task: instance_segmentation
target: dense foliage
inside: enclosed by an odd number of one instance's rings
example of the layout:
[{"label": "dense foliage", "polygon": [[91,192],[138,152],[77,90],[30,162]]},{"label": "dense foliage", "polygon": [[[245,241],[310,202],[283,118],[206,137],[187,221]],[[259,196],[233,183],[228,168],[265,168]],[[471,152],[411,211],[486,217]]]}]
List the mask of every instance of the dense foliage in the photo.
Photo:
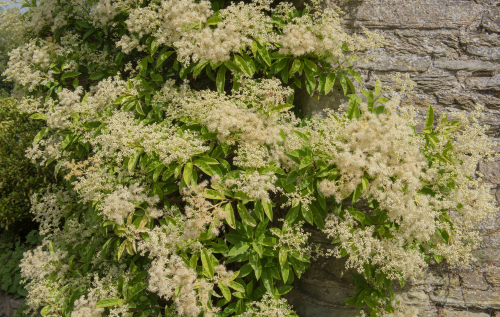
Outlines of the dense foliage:
[{"label": "dense foliage", "polygon": [[[59,181],[31,198],[33,214],[40,223],[43,245],[25,255],[20,268],[27,285],[29,306],[47,316],[295,316],[283,297],[318,256],[348,257],[347,265],[356,269],[356,295],[346,302],[373,315],[409,314],[396,304],[392,283],[419,275],[431,258],[457,265],[467,264],[478,241],[475,225],[495,212],[493,199],[475,169],[479,161],[492,158],[491,144],[478,122],[480,106],[471,115],[455,114],[456,120],[448,120],[446,115],[436,120],[431,106],[422,132],[416,133],[415,111],[400,107],[398,94],[387,91],[378,80],[373,91],[355,89],[351,79],[362,83],[360,75],[349,67],[360,51],[380,46],[381,37],[367,31],[364,37],[343,32],[336,8],[297,11],[287,2],[271,7],[271,1],[240,2],[176,0],[71,1],[43,0],[24,3],[30,10],[22,17],[30,42],[12,51],[5,75],[17,84],[17,95],[23,96],[18,109],[47,124],[37,134],[26,156],[43,166],[54,164]],[[298,118],[293,111],[294,90],[303,87],[310,93],[329,93],[337,80],[350,100],[344,112],[327,112],[324,117]],[[334,241],[330,251],[308,243],[308,235],[302,227],[307,223],[321,229]]]},{"label": "dense foliage", "polygon": [[19,264],[23,256],[24,252],[34,249],[41,244],[42,238],[38,234],[36,230],[32,230],[23,240],[18,236],[12,234],[12,231],[8,232],[5,231],[0,233],[0,264],[0,290],[4,291],[5,293],[14,295],[14,299],[27,295],[28,293],[21,282],[22,279]]},{"label": "dense foliage", "polygon": [[25,157],[25,151],[31,146],[33,139],[37,134],[45,125],[40,121],[29,119],[29,115],[25,114],[21,114],[17,108],[17,102],[11,98],[0,99],[0,227],[7,230],[11,227],[16,226],[27,226],[26,220],[32,218],[30,214],[30,198],[32,194],[40,189],[48,186],[53,180],[53,168],[44,168],[31,163],[29,159]]}]

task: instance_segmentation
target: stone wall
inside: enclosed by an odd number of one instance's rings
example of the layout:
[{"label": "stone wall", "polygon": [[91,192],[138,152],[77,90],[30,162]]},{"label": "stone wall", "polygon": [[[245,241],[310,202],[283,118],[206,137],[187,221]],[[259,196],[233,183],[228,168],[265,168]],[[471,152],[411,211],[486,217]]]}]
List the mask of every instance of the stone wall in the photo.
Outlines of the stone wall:
[{"label": "stone wall", "polygon": [[[428,106],[432,105],[437,113],[459,110],[471,110],[477,102],[485,106],[485,117],[482,123],[490,126],[488,135],[500,142],[500,0],[455,1],[451,0],[348,0],[326,0],[326,5],[337,4],[345,13],[345,27],[352,32],[361,32],[362,27],[377,31],[386,38],[385,47],[370,53],[378,58],[378,62],[367,64],[357,62],[354,68],[362,75],[366,88],[372,89],[377,77],[387,86],[393,82],[389,76],[396,72],[407,73],[417,85],[413,92],[403,97],[402,104],[413,104],[423,116]],[[477,317],[500,316],[500,214],[486,227],[482,228],[484,239],[482,249],[475,251],[478,261],[465,270],[458,271],[443,265],[431,265],[424,278],[398,291],[406,297],[405,303],[418,308],[421,316]],[[338,259],[324,259],[312,264],[311,268],[296,285],[288,298],[301,317],[337,317],[358,316],[357,311],[344,305],[345,299],[355,294],[351,274],[343,269],[343,261]],[[305,91],[297,95],[297,103],[301,105],[305,113],[318,114],[325,108],[336,108],[346,100],[341,93],[341,87],[336,85],[330,95],[309,97]],[[486,175],[485,180],[492,185],[493,193],[500,202],[500,162],[484,163],[478,168]],[[329,241],[319,232],[314,232],[312,239],[328,247]]]}]

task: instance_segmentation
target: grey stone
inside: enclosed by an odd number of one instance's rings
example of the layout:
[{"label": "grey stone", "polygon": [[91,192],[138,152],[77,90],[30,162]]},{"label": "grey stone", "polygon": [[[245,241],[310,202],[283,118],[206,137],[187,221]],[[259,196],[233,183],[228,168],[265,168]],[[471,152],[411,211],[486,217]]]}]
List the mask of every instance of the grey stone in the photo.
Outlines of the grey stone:
[{"label": "grey stone", "polygon": [[460,274],[462,281],[461,285],[465,288],[472,289],[476,289],[485,291],[488,290],[489,286],[486,282],[483,275],[481,273],[475,272],[465,272]]},{"label": "grey stone", "polygon": [[480,163],[479,168],[479,169],[484,176],[486,182],[498,185],[500,184],[500,163],[499,161],[495,161],[493,162],[484,162]]},{"label": "grey stone", "polygon": [[[456,29],[462,26],[471,24],[474,20],[483,11],[483,6],[471,1],[413,0],[408,1],[396,0],[351,0],[345,5],[341,6],[342,9],[346,8],[347,14],[347,20],[357,27],[381,28],[420,29]],[[354,8],[348,11],[347,8]]]},{"label": "grey stone", "polygon": [[440,59],[434,61],[433,65],[434,67],[449,70],[453,70],[457,71],[457,70],[480,71],[494,71],[500,69],[500,64],[485,61],[475,60],[458,60]]},{"label": "grey stone", "polygon": [[466,85],[467,85],[469,89],[476,90],[489,90],[500,91],[500,74],[499,74],[492,77],[474,77],[470,78],[466,81]]},{"label": "grey stone", "polygon": [[417,88],[426,91],[450,90],[451,89],[457,88],[458,84],[457,78],[448,72],[438,69],[432,69],[427,72],[419,74],[415,76],[409,77],[417,83]]},{"label": "grey stone", "polygon": [[484,274],[485,278],[488,283],[489,284],[494,287],[500,287],[500,268],[496,267],[495,268],[491,268],[486,272]]},{"label": "grey stone", "polygon": [[500,8],[498,7],[490,7],[487,9],[487,13],[483,15],[482,22],[482,27],[486,30],[490,32],[495,32],[499,33],[500,31]]},{"label": "grey stone", "polygon": [[490,109],[496,110],[500,110],[500,98],[490,95],[486,94],[482,94],[476,91],[474,92],[445,91],[439,91],[434,93],[437,98],[437,102],[446,106],[459,108],[465,110],[472,110],[477,103],[481,104]]},{"label": "grey stone", "polygon": [[13,297],[10,301],[10,307],[15,310],[16,310],[22,305],[24,300],[22,299],[13,299]]},{"label": "grey stone", "polygon": [[358,61],[355,65],[356,68],[362,69],[366,69],[380,71],[416,71],[421,72],[425,71],[430,67],[432,62],[430,57],[421,57],[413,55],[406,55],[392,56],[385,54],[376,54],[372,55],[377,58],[377,62],[368,64]]},{"label": "grey stone", "polygon": [[444,309],[443,312],[445,317],[490,317],[490,314],[489,314],[482,312],[478,312],[460,311],[452,310],[448,309]]}]

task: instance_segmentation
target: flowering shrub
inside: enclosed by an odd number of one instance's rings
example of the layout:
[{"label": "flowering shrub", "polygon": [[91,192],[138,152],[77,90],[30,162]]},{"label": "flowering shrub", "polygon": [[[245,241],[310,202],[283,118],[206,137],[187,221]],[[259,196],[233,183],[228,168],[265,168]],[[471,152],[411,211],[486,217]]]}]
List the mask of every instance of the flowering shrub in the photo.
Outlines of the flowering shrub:
[{"label": "flowering shrub", "polygon": [[[433,257],[440,263],[445,257],[450,264],[466,264],[478,240],[474,225],[494,212],[493,199],[474,168],[480,160],[492,158],[491,144],[477,122],[481,107],[469,115],[461,114],[453,122],[443,115],[434,126],[434,113],[430,106],[423,132],[417,133],[413,109],[400,108],[398,94],[388,95],[377,80],[374,91],[360,90],[365,99],[358,96],[350,77],[362,83],[359,74],[344,65],[357,58],[357,52],[379,46],[382,38],[367,31],[365,37],[347,35],[340,26],[339,12],[334,9],[297,11],[284,2],[273,8],[267,0],[256,1],[248,4],[184,0],[140,1],[72,1],[44,0],[25,5],[30,8],[22,19],[33,39],[11,53],[6,76],[17,83],[22,100],[18,108],[47,123],[38,133],[26,156],[43,166],[54,162],[60,182],[32,196],[32,210],[46,235],[42,246],[25,254],[21,269],[29,293],[27,301],[32,310],[41,309],[44,316],[290,316],[296,315],[282,296],[292,289],[292,285],[318,256],[348,256],[347,265],[356,269],[356,295],[346,303],[369,310],[371,315],[396,313],[392,281],[416,277]],[[305,87],[309,93],[329,93],[337,79],[350,99],[346,112],[329,112],[324,118],[298,118],[293,111],[294,88]],[[305,224],[317,226],[334,240],[330,251],[309,244]]]}]

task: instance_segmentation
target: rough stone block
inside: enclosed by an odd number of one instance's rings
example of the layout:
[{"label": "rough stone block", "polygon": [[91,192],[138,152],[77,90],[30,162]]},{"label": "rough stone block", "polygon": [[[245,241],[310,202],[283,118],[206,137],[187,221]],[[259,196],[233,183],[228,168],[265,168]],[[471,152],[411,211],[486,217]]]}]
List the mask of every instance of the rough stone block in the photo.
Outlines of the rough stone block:
[{"label": "rough stone block", "polygon": [[490,183],[498,185],[500,184],[500,162],[496,161],[494,162],[484,162],[480,163],[479,168],[480,172],[484,175],[484,180]]},{"label": "rough stone block", "polygon": [[[423,0],[367,0],[363,1],[359,0],[355,1],[351,0],[344,6],[348,14],[346,18],[357,27],[363,26],[371,28],[401,28],[424,29],[457,29],[464,25],[470,25],[483,9],[483,6],[471,1]],[[347,8],[352,8],[352,10],[347,10]]]},{"label": "rough stone block", "polygon": [[476,90],[489,90],[500,91],[500,74],[490,77],[473,77],[466,80],[466,84],[469,89]]},{"label": "rough stone block", "polygon": [[360,61],[355,64],[355,67],[361,69],[366,69],[378,71],[395,71],[399,72],[412,71],[424,72],[430,67],[432,62],[429,56],[422,57],[414,55],[407,55],[391,56],[386,54],[380,53],[382,54],[374,54],[374,57],[379,60],[373,63],[367,64]]},{"label": "rough stone block", "polygon": [[500,287],[500,268],[494,267],[485,272],[484,275],[487,282],[492,286],[496,287]]},{"label": "rough stone block", "polygon": [[490,317],[490,315],[486,313],[482,312],[477,312],[461,311],[457,311],[448,309],[444,309],[443,311],[443,315],[447,317]]},{"label": "rough stone block", "polygon": [[459,71],[457,70],[478,71],[495,71],[500,69],[500,64],[486,61],[474,60],[456,60],[444,59],[440,59],[433,62],[434,67],[448,70],[452,70]]}]

